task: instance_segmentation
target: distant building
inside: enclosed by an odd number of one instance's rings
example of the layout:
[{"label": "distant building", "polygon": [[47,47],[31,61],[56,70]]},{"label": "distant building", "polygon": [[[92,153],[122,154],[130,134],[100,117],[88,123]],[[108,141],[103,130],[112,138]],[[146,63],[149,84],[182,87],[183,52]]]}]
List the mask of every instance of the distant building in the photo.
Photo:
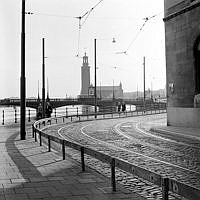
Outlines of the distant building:
[{"label": "distant building", "polygon": [[85,52],[85,55],[83,57],[83,61],[81,69],[81,91],[80,96],[83,97],[85,96],[86,98],[89,94],[89,90],[88,90],[90,86],[90,67],[88,61],[88,57]]},{"label": "distant building", "polygon": [[[119,86],[97,86],[96,88],[97,98],[101,98],[103,99],[110,98],[119,99],[123,98],[123,94],[122,83],[120,82]],[[92,84],[89,89],[90,92],[90,96],[94,95],[94,87]]]},{"label": "distant building", "polygon": [[[81,90],[80,97],[85,98],[83,97],[94,96],[94,87],[91,83],[90,85],[90,68],[88,62],[88,56],[86,56],[86,52],[85,55],[83,57],[83,63],[81,69]],[[123,98],[123,94],[122,83],[120,82],[119,86],[97,86],[96,88],[97,98]]]},{"label": "distant building", "polygon": [[197,95],[200,94],[200,24],[200,0],[165,0],[165,16],[164,20],[165,24],[166,55],[166,62],[167,84],[167,98],[168,102],[167,113],[167,121],[168,125],[176,126],[195,127],[200,127],[200,109],[197,104],[197,102],[194,106],[194,101],[196,102],[200,100]]}]

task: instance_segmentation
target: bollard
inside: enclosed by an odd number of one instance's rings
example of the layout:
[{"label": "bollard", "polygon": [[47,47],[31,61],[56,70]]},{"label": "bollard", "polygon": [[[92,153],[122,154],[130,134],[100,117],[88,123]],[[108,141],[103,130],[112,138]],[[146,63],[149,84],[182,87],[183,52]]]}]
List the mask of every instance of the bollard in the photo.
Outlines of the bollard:
[{"label": "bollard", "polygon": [[63,119],[63,124],[65,120],[64,121],[64,116]]},{"label": "bollard", "polygon": [[65,140],[63,140],[62,143],[62,148],[63,160],[65,160]]},{"label": "bollard", "polygon": [[168,200],[169,186],[169,179],[167,178],[162,178],[162,200]]},{"label": "bollard", "polygon": [[17,110],[15,108],[15,123],[17,123]]},{"label": "bollard", "polygon": [[78,116],[78,107],[76,108],[77,110],[77,118]]},{"label": "bollard", "polygon": [[71,117],[71,123],[72,121],[72,115]]},{"label": "bollard", "polygon": [[40,145],[41,146],[42,146],[42,142],[41,131],[39,133]]},{"label": "bollard", "polygon": [[116,159],[112,158],[111,165],[111,179],[112,189],[114,193],[116,190],[116,186],[115,173],[115,160]]},{"label": "bollard", "polygon": [[3,117],[2,125],[4,125],[4,109],[3,112],[2,119]]},{"label": "bollard", "polygon": [[68,116],[68,111],[66,106],[66,119]]},{"label": "bollard", "polygon": [[30,108],[28,111],[28,122],[32,121],[30,119]]},{"label": "bollard", "polygon": [[56,121],[56,125],[57,123],[57,118],[55,119]]},{"label": "bollard", "polygon": [[81,147],[81,161],[82,171],[85,171],[85,167],[84,154],[84,147]]},{"label": "bollard", "polygon": [[48,151],[51,152],[51,142],[49,134],[48,137]]}]

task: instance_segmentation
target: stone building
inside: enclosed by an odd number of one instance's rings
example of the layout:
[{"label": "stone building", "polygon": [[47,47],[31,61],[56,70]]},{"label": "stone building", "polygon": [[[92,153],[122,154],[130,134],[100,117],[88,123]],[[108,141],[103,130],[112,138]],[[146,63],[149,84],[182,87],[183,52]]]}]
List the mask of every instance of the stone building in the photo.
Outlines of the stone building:
[{"label": "stone building", "polygon": [[200,90],[200,0],[165,0],[165,15],[164,19],[165,25],[166,54],[166,62],[167,84],[167,97],[168,101],[167,116],[167,121],[168,125],[178,126],[193,127],[200,127],[200,109],[198,105]]},{"label": "stone building", "polygon": [[[97,98],[106,99],[122,99],[123,97],[123,93],[122,84],[120,81],[120,84],[116,86],[112,85],[114,86],[97,86],[96,89]],[[89,89],[89,91],[95,91],[94,90],[94,88],[92,84]],[[91,92],[91,95],[94,95],[93,92]]]},{"label": "stone building", "polygon": [[81,69],[81,91],[80,96],[82,97],[86,96],[84,97],[87,97],[89,93],[87,92],[89,92],[88,88],[90,87],[90,67],[88,61],[88,57],[85,52],[85,55],[83,57],[83,61]]},{"label": "stone building", "polygon": [[[94,96],[94,85],[93,87],[90,83],[90,67],[88,61],[88,57],[85,52],[85,54],[83,57],[83,61],[81,69],[81,91],[80,96],[81,98]],[[97,86],[96,89],[97,98],[123,98],[123,94],[122,83],[120,82],[119,86]]]}]

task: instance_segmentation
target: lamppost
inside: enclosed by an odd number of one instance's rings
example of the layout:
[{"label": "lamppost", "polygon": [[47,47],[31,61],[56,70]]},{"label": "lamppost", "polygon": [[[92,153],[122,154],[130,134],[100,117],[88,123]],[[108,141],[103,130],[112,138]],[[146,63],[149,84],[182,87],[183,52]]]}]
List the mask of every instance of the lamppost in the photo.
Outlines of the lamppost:
[{"label": "lamppost", "polygon": [[42,117],[45,118],[45,38],[42,38]]},{"label": "lamppost", "polygon": [[26,85],[25,68],[25,0],[22,0],[22,18],[21,35],[21,69],[20,86],[20,100],[21,98],[20,105],[20,136],[21,140],[25,140],[26,138],[26,129],[25,131],[26,123]]},{"label": "lamppost", "polygon": [[143,59],[143,65],[144,69],[143,73],[144,79],[143,78],[144,84],[144,94],[143,101],[144,111],[145,113],[146,106],[146,102],[145,98],[146,100],[145,87],[145,56]]},{"label": "lamppost", "polygon": [[[97,62],[96,53],[96,46],[97,40],[95,37],[94,42],[94,98],[95,112],[95,118],[97,118],[97,84],[96,86],[97,81],[97,77],[96,72],[97,69],[96,62],[97,64],[96,60]],[[112,41],[114,43],[116,42],[114,37]]]}]

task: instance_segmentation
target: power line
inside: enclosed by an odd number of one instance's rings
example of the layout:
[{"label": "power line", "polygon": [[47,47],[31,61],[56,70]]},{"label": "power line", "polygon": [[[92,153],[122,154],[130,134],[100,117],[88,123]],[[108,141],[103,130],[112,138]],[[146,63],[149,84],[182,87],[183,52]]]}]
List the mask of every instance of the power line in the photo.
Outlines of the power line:
[{"label": "power line", "polygon": [[126,50],[125,51],[117,52],[115,53],[118,54],[123,54],[127,55],[128,52],[131,47],[138,37],[147,23],[148,21],[157,16],[162,13],[158,13],[158,14],[148,17],[143,18],[142,20],[144,20],[144,22],[137,33],[136,34],[132,40],[129,44]]},{"label": "power line", "polygon": [[[81,30],[83,26],[86,22],[91,13],[103,0],[100,0],[99,2],[95,4],[92,8],[85,12],[82,16],[76,17],[75,18],[79,20],[78,36],[78,42],[77,53],[76,57],[79,57],[80,40],[81,34]],[[84,20],[81,24],[81,20],[84,19]]]}]

